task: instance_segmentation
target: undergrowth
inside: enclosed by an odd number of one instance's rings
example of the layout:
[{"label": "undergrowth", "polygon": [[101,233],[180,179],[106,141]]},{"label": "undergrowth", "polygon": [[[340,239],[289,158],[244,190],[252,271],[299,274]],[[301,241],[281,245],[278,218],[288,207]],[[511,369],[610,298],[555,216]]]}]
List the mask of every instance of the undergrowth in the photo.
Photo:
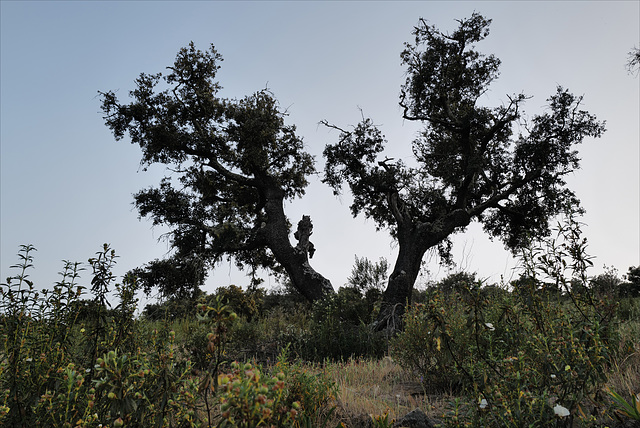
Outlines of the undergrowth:
[{"label": "undergrowth", "polygon": [[[486,427],[609,426],[640,418],[639,398],[640,372],[640,299],[594,293],[585,272],[590,263],[578,223],[568,220],[554,239],[532,247],[524,257],[525,274],[514,283],[488,287],[471,274],[456,274],[426,290],[406,312],[403,331],[391,339],[369,328],[379,309],[380,292],[345,286],[329,299],[311,306],[286,293],[275,296],[259,291],[226,286],[213,295],[199,293],[191,301],[151,305],[136,318],[138,282],[134,275],[126,275],[119,283],[112,273],[118,256],[107,244],[85,265],[65,261],[60,280],[49,290],[38,289],[29,278],[35,247],[21,246],[15,274],[0,285],[0,425],[16,427],[46,426],[253,427],[388,427],[415,407],[423,410],[441,427],[478,426]],[[84,269],[91,272],[90,286],[80,285]]]}]

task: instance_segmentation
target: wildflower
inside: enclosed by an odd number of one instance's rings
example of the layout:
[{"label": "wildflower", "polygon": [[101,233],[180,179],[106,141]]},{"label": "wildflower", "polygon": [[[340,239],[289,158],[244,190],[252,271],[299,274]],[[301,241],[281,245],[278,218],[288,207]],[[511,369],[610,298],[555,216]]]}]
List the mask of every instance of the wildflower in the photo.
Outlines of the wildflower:
[{"label": "wildflower", "polygon": [[552,374],[550,375],[552,379],[555,379],[556,377],[556,375],[554,374]]},{"label": "wildflower", "polygon": [[484,408],[488,407],[488,403],[486,399],[484,398],[482,398],[479,403],[479,408],[482,409],[486,409]]},{"label": "wildflower", "polygon": [[490,331],[494,331],[495,329],[492,323],[485,323],[485,325]]},{"label": "wildflower", "polygon": [[554,407],[554,413],[558,416],[562,418],[566,417],[570,415],[570,411],[566,408],[558,404],[557,403]]},{"label": "wildflower", "polygon": [[31,362],[34,360],[31,358],[26,358],[25,362],[26,361],[27,362]]}]

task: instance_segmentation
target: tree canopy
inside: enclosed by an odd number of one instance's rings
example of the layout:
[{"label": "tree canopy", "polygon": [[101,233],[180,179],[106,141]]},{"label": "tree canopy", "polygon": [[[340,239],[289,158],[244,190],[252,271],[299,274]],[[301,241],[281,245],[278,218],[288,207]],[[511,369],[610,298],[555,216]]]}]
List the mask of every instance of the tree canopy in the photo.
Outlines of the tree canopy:
[{"label": "tree canopy", "polygon": [[347,185],[353,195],[352,215],[363,214],[374,221],[379,229],[387,229],[399,245],[399,252],[384,295],[385,303],[379,325],[394,327],[408,300],[427,250],[437,248],[445,261],[451,258],[451,234],[463,231],[472,221],[479,221],[491,237],[500,238],[512,252],[525,246],[531,236],[546,236],[549,232],[549,219],[568,209],[579,210],[579,199],[567,186],[564,177],[579,168],[579,156],[574,147],[588,137],[599,137],[604,131],[604,124],[581,108],[582,98],[561,87],[549,98],[546,111],[527,120],[522,114],[522,106],[528,98],[524,93],[510,95],[507,102],[494,108],[482,105],[481,98],[499,75],[500,60],[493,55],[485,55],[476,50],[476,44],[488,36],[491,21],[476,13],[469,18],[458,21],[459,27],[451,33],[445,33],[421,19],[413,31],[414,41],[406,44],[400,56],[408,76],[401,88],[399,103],[405,120],[419,122],[423,128],[412,142],[413,158],[411,164],[384,156],[388,143],[382,132],[368,117],[350,129],[344,129],[324,121],[326,125],[341,131],[337,143],[326,145],[324,153],[326,159],[324,180],[338,195]]},{"label": "tree canopy", "polygon": [[240,99],[227,99],[217,96],[221,86],[215,79],[222,58],[213,45],[206,51],[199,51],[193,43],[179,51],[167,74],[142,74],[135,80],[136,88],[130,92],[131,104],[121,103],[114,92],[101,92],[105,122],[118,140],[128,135],[142,150],[141,165],[165,164],[169,173],[158,186],[142,190],[133,196],[140,216],[153,218],[153,224],[169,226],[173,254],[167,259],[154,261],[137,271],[147,289],[156,286],[169,295],[192,290],[202,284],[208,270],[225,257],[233,258],[239,267],[264,268],[287,273],[298,290],[311,300],[333,291],[330,282],[309,267],[308,260],[314,249],[308,238],[312,231],[311,219],[306,216],[300,221],[296,237],[299,242],[295,247],[289,241],[290,224],[284,212],[283,202],[302,196],[308,183],[307,178],[314,170],[314,158],[304,150],[302,138],[297,135],[295,126],[285,124],[286,113],[282,111],[272,93],[266,89]]}]

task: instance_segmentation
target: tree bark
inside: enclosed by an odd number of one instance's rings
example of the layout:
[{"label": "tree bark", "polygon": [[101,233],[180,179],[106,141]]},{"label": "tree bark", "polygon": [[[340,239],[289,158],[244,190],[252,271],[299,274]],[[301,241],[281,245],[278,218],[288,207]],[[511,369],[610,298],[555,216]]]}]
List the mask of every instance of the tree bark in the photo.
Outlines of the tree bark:
[{"label": "tree bark", "polygon": [[379,331],[385,331],[390,335],[402,329],[402,318],[406,308],[411,302],[413,288],[420,271],[423,256],[429,249],[437,245],[449,236],[458,228],[468,226],[472,217],[464,210],[458,209],[430,223],[415,223],[408,217],[403,219],[398,228],[398,237],[399,251],[393,271],[389,278],[387,287],[384,293],[380,314],[374,323],[374,328]]},{"label": "tree bark", "polygon": [[399,253],[393,270],[389,278],[387,287],[383,295],[383,300],[380,313],[374,324],[375,330],[384,330],[391,333],[401,329],[401,319],[405,310],[405,306],[411,302],[411,296],[414,285],[420,270],[421,262],[425,252],[419,242],[419,238],[415,232],[415,227],[410,231],[398,236],[399,246]]},{"label": "tree bark", "polygon": [[288,221],[283,209],[284,191],[275,185],[266,189],[265,194],[266,198],[265,209],[267,220],[263,228],[263,232],[268,246],[273,253],[275,258],[288,274],[294,288],[304,296],[307,300],[312,302],[321,299],[334,292],[331,282],[312,268],[309,263],[309,256],[314,254],[315,249],[309,239],[313,227],[309,216],[304,216],[298,225],[298,229],[295,234],[298,243],[294,248],[289,238],[289,232]]}]

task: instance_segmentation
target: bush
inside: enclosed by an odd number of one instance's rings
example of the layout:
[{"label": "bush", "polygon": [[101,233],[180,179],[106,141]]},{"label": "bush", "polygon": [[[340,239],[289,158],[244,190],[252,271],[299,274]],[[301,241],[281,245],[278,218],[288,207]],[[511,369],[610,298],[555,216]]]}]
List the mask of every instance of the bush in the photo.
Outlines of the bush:
[{"label": "bush", "polygon": [[[96,310],[79,320],[83,304],[79,304],[83,288],[76,284],[79,270],[78,265],[66,262],[62,280],[55,285],[52,292],[37,292],[26,271],[32,267],[32,246],[23,246],[19,255],[22,263],[16,266],[21,272],[0,285],[2,356],[0,360],[1,422],[6,426],[71,426],[94,427],[107,423],[119,426],[126,424],[143,426],[155,420],[155,426],[164,426],[167,415],[181,420],[178,426],[193,426],[182,411],[194,413],[196,385],[188,376],[190,369],[189,363],[178,363],[172,336],[160,341],[155,335],[150,345],[135,333],[134,311],[137,303],[133,297],[136,288],[134,278],[126,277],[122,284],[114,284],[119,303],[108,311],[105,297],[113,278],[111,271],[116,255],[106,244],[95,258],[88,260],[93,269],[92,290],[95,294],[92,304]],[[171,402],[181,404],[171,409]],[[142,348],[154,350],[148,354]]]},{"label": "bush", "polygon": [[[535,248],[523,277],[511,293],[493,292],[491,297],[477,284],[471,283],[446,298],[442,292],[432,293],[427,303],[414,305],[408,310],[404,320],[405,330],[392,341],[392,352],[402,366],[419,373],[428,388],[459,388],[466,400],[454,402],[444,421],[444,426],[484,426],[491,427],[550,426],[559,421],[569,426],[575,418],[592,420],[584,408],[586,399],[593,400],[606,380],[606,375],[618,346],[614,326],[615,305],[596,299],[589,293],[574,294],[570,288],[571,280],[563,277],[564,267],[575,268],[571,279],[580,278],[586,285],[586,275],[581,275],[588,260],[584,254],[585,242],[579,239],[578,224],[570,221],[567,228],[560,228],[559,238],[567,238],[559,244],[555,240],[543,250]],[[538,278],[541,272],[546,275],[546,282]]]},{"label": "bush", "polygon": [[281,354],[277,363],[270,374],[266,374],[261,367],[247,363],[243,364],[236,362],[232,363],[230,372],[219,375],[221,411],[220,427],[247,427],[266,426],[289,427],[299,426],[304,421],[314,427],[337,394],[335,384],[321,374],[313,374],[299,364],[292,365],[287,362],[285,349]]},{"label": "bush", "polygon": [[289,329],[285,331],[281,339],[283,343],[290,343],[292,352],[304,360],[320,362],[326,359],[337,360],[343,360],[359,357],[381,357],[387,352],[387,344],[385,335],[381,332],[374,331],[371,324],[377,313],[380,295],[377,289],[371,289],[364,295],[356,287],[341,288],[335,296],[330,296],[313,304],[310,323],[303,329]]},{"label": "bush", "polygon": [[[83,287],[76,285],[80,264],[66,263],[62,281],[55,285],[52,292],[38,292],[27,276],[32,264],[34,247],[24,246],[20,253],[19,273],[0,285],[0,425],[17,427],[40,426],[82,427],[127,426],[174,427],[225,426],[237,422],[240,427],[267,421],[278,426],[315,426],[335,396],[335,385],[313,368],[289,363],[283,353],[271,374],[262,376],[261,368],[236,362],[229,372],[220,374],[227,362],[227,346],[239,317],[219,296],[198,305],[197,321],[183,320],[175,324],[180,327],[183,341],[177,342],[175,332],[165,323],[134,320],[136,279],[127,275],[121,284],[115,284],[111,270],[116,255],[106,244],[95,258],[90,259],[93,274],[92,285],[93,299],[81,301]],[[117,304],[110,309],[105,295],[116,291]],[[89,304],[95,309],[80,316]],[[190,355],[200,368],[193,366]],[[276,327],[268,322],[263,326]]]}]

